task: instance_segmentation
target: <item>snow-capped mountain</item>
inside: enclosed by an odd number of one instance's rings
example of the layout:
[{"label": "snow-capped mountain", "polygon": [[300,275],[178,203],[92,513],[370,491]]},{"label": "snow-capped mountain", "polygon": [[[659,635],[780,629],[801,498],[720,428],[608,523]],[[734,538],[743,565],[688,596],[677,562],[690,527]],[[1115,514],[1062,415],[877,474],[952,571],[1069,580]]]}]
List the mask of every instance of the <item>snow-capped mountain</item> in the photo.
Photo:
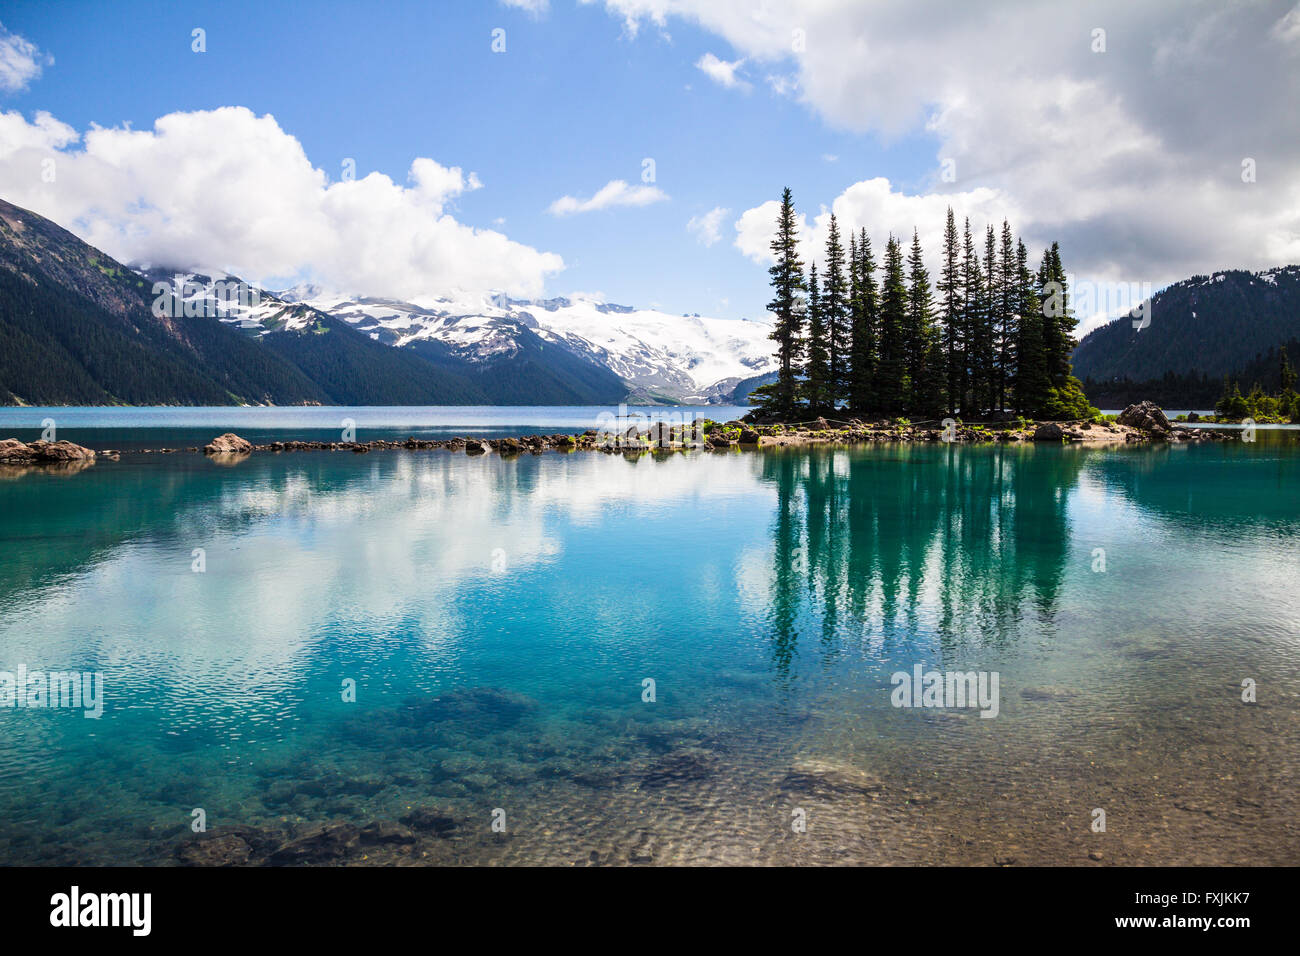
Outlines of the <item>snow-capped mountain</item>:
[{"label": "snow-capped mountain", "polygon": [[495,296],[478,300],[436,299],[424,305],[374,297],[355,298],[306,287],[279,293],[280,301],[305,305],[344,321],[374,339],[399,348],[416,348],[423,343],[437,343],[468,362],[490,363],[511,357],[539,341],[611,372],[628,385],[630,398],[691,403],[728,401],[738,383],[776,370],[768,323],[676,315],[578,298],[558,298],[528,301]]},{"label": "snow-capped mountain", "polygon": [[331,321],[341,323],[373,341],[427,361],[481,391],[487,400],[506,403],[540,402],[581,404],[614,402],[731,403],[736,386],[775,372],[768,323],[676,315],[601,302],[587,297],[520,300],[499,295],[474,298],[440,298],[421,303],[331,293],[309,284],[275,293],[256,288],[222,272],[174,274],[166,269],[150,269],[139,274],[154,284],[155,293],[165,289],[169,310],[211,317],[256,339],[290,331],[302,335],[322,331]]}]

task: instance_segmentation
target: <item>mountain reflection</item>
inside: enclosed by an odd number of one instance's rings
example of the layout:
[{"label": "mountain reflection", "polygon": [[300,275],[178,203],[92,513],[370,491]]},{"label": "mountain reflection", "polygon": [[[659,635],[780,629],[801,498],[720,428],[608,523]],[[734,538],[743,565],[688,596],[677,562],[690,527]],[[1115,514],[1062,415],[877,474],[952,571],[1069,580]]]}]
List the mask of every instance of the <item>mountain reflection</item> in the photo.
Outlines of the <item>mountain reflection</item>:
[{"label": "mountain reflection", "polygon": [[801,642],[810,639],[800,628],[816,630],[820,654],[830,658],[849,640],[887,655],[909,647],[930,645],[946,660],[958,651],[1007,645],[1025,614],[1033,613],[1041,624],[1051,627],[1071,541],[1067,502],[1086,457],[1076,449],[1049,452],[1028,447],[898,446],[857,451],[815,449],[765,455],[760,476],[777,489],[777,503],[772,524],[772,589],[769,614],[773,660],[779,671],[788,672]]}]

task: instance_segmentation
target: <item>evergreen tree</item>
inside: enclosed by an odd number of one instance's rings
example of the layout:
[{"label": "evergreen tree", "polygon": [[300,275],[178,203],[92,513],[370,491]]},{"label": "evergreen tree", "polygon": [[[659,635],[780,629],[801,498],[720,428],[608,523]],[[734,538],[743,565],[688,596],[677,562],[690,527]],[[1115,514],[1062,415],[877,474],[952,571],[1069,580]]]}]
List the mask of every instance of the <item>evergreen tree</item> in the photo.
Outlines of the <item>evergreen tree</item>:
[{"label": "evergreen tree", "polygon": [[997,363],[997,407],[1002,410],[1010,407],[1012,381],[1016,364],[1015,331],[1015,317],[1017,310],[1017,285],[1019,278],[1014,237],[1009,224],[1005,219],[1002,224],[999,266],[998,270],[997,329],[998,356]]},{"label": "evergreen tree", "polygon": [[877,394],[880,411],[891,416],[901,414],[906,400],[904,388],[906,369],[904,350],[907,315],[907,291],[904,280],[903,258],[899,241],[891,234],[887,243],[884,264],[884,275],[881,286],[879,356],[877,372]]},{"label": "evergreen tree", "polygon": [[948,411],[953,414],[957,412],[965,386],[963,343],[961,332],[961,319],[964,296],[959,257],[958,237],[953,210],[948,207],[943,244],[942,265],[938,287],[941,298],[940,306],[943,324],[943,340],[946,362]]},{"label": "evergreen tree", "polygon": [[999,365],[1000,347],[997,334],[999,325],[997,306],[999,298],[998,260],[996,254],[996,238],[993,226],[989,223],[986,227],[983,275],[985,281],[982,299],[982,307],[979,312],[979,330],[978,339],[980,343],[985,380],[985,389],[980,402],[981,407],[991,412],[999,412]]},{"label": "evergreen tree", "polygon": [[1093,417],[1099,412],[1088,403],[1078,379],[1073,376],[1070,356],[1076,344],[1072,334],[1077,322],[1070,307],[1067,277],[1060,258],[1059,244],[1054,242],[1044,253],[1040,266],[1038,278],[1042,303],[1043,331],[1043,348],[1045,363],[1053,394],[1042,416],[1062,420],[1073,420]]},{"label": "evergreen tree", "polygon": [[1052,392],[1043,343],[1043,316],[1034,275],[1029,269],[1027,251],[1023,242],[1018,242],[1016,256],[1016,346],[1017,364],[1014,380],[1014,399],[1017,413],[1032,418],[1039,417],[1052,401]]},{"label": "evergreen tree", "polygon": [[851,322],[849,312],[849,291],[844,273],[844,253],[836,218],[833,212],[830,219],[826,249],[824,292],[822,299],[824,322],[828,337],[829,362],[828,399],[827,408],[832,409],[848,395],[850,383]]},{"label": "evergreen tree", "polygon": [[915,229],[908,264],[908,320],[909,344],[908,367],[908,413],[915,415],[941,415],[946,407],[946,388],[941,337],[934,323],[932,291],[928,272],[925,268],[918,233]]},{"label": "evergreen tree", "polygon": [[776,319],[770,336],[777,344],[778,373],[774,383],[756,388],[752,394],[762,405],[764,411],[788,421],[794,419],[802,354],[801,341],[805,286],[802,263],[798,254],[798,231],[791,190],[787,187],[783,192],[777,223],[777,232],[770,245],[775,261],[769,269],[774,299],[766,306]]},{"label": "evergreen tree", "polygon": [[864,414],[875,409],[877,403],[876,372],[879,307],[877,283],[874,275],[876,268],[867,231],[862,227],[857,247],[857,273],[858,301],[854,310],[851,334],[851,350],[849,404],[855,412]]},{"label": "evergreen tree", "polygon": [[806,345],[806,370],[802,391],[811,413],[820,414],[831,408],[833,379],[831,368],[825,300],[820,294],[816,262],[811,265],[807,286],[808,290],[807,311],[809,333]]},{"label": "evergreen tree", "polygon": [[964,223],[961,273],[964,293],[961,314],[962,337],[965,343],[966,387],[961,398],[961,407],[964,414],[977,417],[981,410],[981,401],[987,392],[991,377],[988,360],[990,354],[989,345],[984,336],[985,289],[979,256],[972,237],[969,218]]},{"label": "evergreen tree", "polygon": [[1039,295],[1043,305],[1044,325],[1043,340],[1048,372],[1054,388],[1062,388],[1071,373],[1069,358],[1075,344],[1071,334],[1076,324],[1070,304],[1067,278],[1062,267],[1058,243],[1054,243],[1043,254],[1039,269]]},{"label": "evergreen tree", "polygon": [[[899,238],[889,235],[880,282],[866,229],[848,239],[847,263],[836,216],[831,217],[822,271],[813,263],[805,279],[798,254],[795,212],[789,188],[783,194],[770,272],[778,363],[777,381],[754,390],[767,415],[793,422],[804,405],[813,414],[831,414],[844,403],[857,415],[938,417],[945,412],[971,417],[1013,409],[1035,419],[1079,420],[1096,417],[1070,364],[1075,323],[1058,243],[1045,250],[1036,273],[1030,269],[1026,248],[1004,219],[1000,231],[987,224],[982,251],[977,247],[968,218],[959,236],[952,208],[948,208],[936,301],[916,228],[906,257]],[[1283,349],[1276,367],[1270,351],[1266,367],[1277,368],[1282,387],[1279,396],[1266,395],[1261,386],[1244,398],[1235,384],[1227,381],[1220,406],[1239,414],[1300,416],[1300,398],[1295,395],[1296,374]]]}]

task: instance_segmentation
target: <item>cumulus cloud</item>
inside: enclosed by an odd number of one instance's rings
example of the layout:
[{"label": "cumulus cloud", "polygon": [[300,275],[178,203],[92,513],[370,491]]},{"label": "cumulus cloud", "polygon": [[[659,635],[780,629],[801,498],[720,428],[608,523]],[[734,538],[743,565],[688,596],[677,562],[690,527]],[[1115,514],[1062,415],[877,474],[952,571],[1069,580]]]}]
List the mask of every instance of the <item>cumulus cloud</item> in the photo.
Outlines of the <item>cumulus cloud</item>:
[{"label": "cumulus cloud", "polygon": [[30,82],[40,76],[43,66],[53,64],[53,57],[43,53],[32,43],[20,35],[10,32],[0,22],[0,91],[15,93],[26,89]]},{"label": "cumulus cloud", "polygon": [[707,212],[691,217],[688,221],[686,227],[687,231],[695,236],[698,242],[707,247],[712,246],[720,240],[722,219],[728,214],[729,210],[722,207],[716,207]]},{"label": "cumulus cloud", "polygon": [[743,59],[732,61],[725,61],[708,51],[694,64],[711,79],[723,87],[747,91],[751,89],[751,84],[737,75],[737,71],[745,63]]},{"label": "cumulus cloud", "polygon": [[612,180],[590,197],[584,200],[568,194],[552,202],[548,209],[551,214],[557,216],[564,216],[600,210],[620,206],[643,206],[669,199],[667,195],[657,187],[648,185],[632,186],[622,180]]},{"label": "cumulus cloud", "polygon": [[[413,160],[404,184],[376,171],[360,178],[335,181],[309,161],[300,143],[269,115],[259,116],[240,106],[171,114],[158,118],[152,130],[93,127],[81,134],[44,112],[29,123],[19,112],[0,113],[0,195],[62,225],[119,260],[188,269],[220,269],[262,283],[305,279],[345,292],[421,299],[449,293],[497,290],[524,297],[542,294],[546,276],[563,268],[562,258],[510,240],[504,234],[459,223],[447,209],[454,199],[482,186],[475,174],[422,157]],[[52,158],[53,182],[41,174]]]},{"label": "cumulus cloud", "polygon": [[[676,17],[688,20],[721,38],[745,61],[779,75],[791,70],[796,82],[781,87],[834,128],[934,142],[934,174],[891,190],[886,210],[913,206],[930,194],[958,206],[986,189],[971,215],[977,226],[1009,217],[1018,231],[1041,240],[1060,239],[1068,267],[1094,278],[1151,282],[1156,285],[1228,266],[1259,268],[1300,260],[1300,125],[1286,121],[1300,95],[1300,9],[1293,0],[1230,5],[1190,4],[1176,0],[1104,0],[1070,7],[1048,0],[953,5],[945,0],[915,0],[908,4],[867,4],[852,0],[798,0],[756,7],[751,0],[604,0],[605,7],[626,21],[664,24]],[[1255,160],[1256,182],[1243,182],[1242,162]],[[938,175],[944,159],[953,160],[955,181]],[[860,182],[831,203],[846,203]],[[1098,51],[1097,28],[1104,28],[1104,53]],[[828,197],[798,197],[805,205]]]},{"label": "cumulus cloud", "polygon": [[[801,256],[806,263],[823,258],[831,214],[835,214],[843,242],[847,247],[849,234],[866,230],[877,259],[891,234],[909,243],[915,228],[930,262],[936,265],[946,220],[947,207],[952,206],[960,230],[968,217],[977,239],[982,243],[985,224],[992,222],[999,224],[1004,216],[1014,222],[1018,217],[1013,199],[993,189],[982,187],[962,193],[908,194],[893,187],[888,178],[878,177],[853,184],[810,220],[803,212],[798,214]],[[770,200],[743,213],[736,223],[735,247],[756,262],[767,265],[774,261],[770,249],[770,243],[775,234],[780,202]],[[1032,248],[1033,236],[1025,240]]]}]

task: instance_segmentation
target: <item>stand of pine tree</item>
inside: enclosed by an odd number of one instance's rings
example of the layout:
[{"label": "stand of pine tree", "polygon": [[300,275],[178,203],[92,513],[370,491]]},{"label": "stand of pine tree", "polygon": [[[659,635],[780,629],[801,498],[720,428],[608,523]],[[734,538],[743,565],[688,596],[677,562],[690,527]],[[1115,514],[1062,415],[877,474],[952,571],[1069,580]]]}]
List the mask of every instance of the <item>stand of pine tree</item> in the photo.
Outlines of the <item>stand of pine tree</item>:
[{"label": "stand of pine tree", "polygon": [[1069,364],[1076,326],[1058,243],[1045,250],[1036,272],[1030,270],[1027,250],[1004,220],[999,234],[991,224],[986,228],[982,252],[973,237],[968,219],[960,235],[952,209],[948,209],[939,279],[933,288],[916,230],[906,256],[901,239],[889,235],[879,271],[865,228],[855,238],[851,232],[846,263],[838,221],[831,215],[821,275],[813,263],[806,274],[799,255],[797,219],[790,188],[784,190],[771,249],[775,260],[770,269],[778,374],[776,381],[752,392],[758,419],[792,422],[840,412],[856,415],[928,419],[951,415],[973,420],[1019,416],[1040,420],[1077,420],[1096,416]]}]

